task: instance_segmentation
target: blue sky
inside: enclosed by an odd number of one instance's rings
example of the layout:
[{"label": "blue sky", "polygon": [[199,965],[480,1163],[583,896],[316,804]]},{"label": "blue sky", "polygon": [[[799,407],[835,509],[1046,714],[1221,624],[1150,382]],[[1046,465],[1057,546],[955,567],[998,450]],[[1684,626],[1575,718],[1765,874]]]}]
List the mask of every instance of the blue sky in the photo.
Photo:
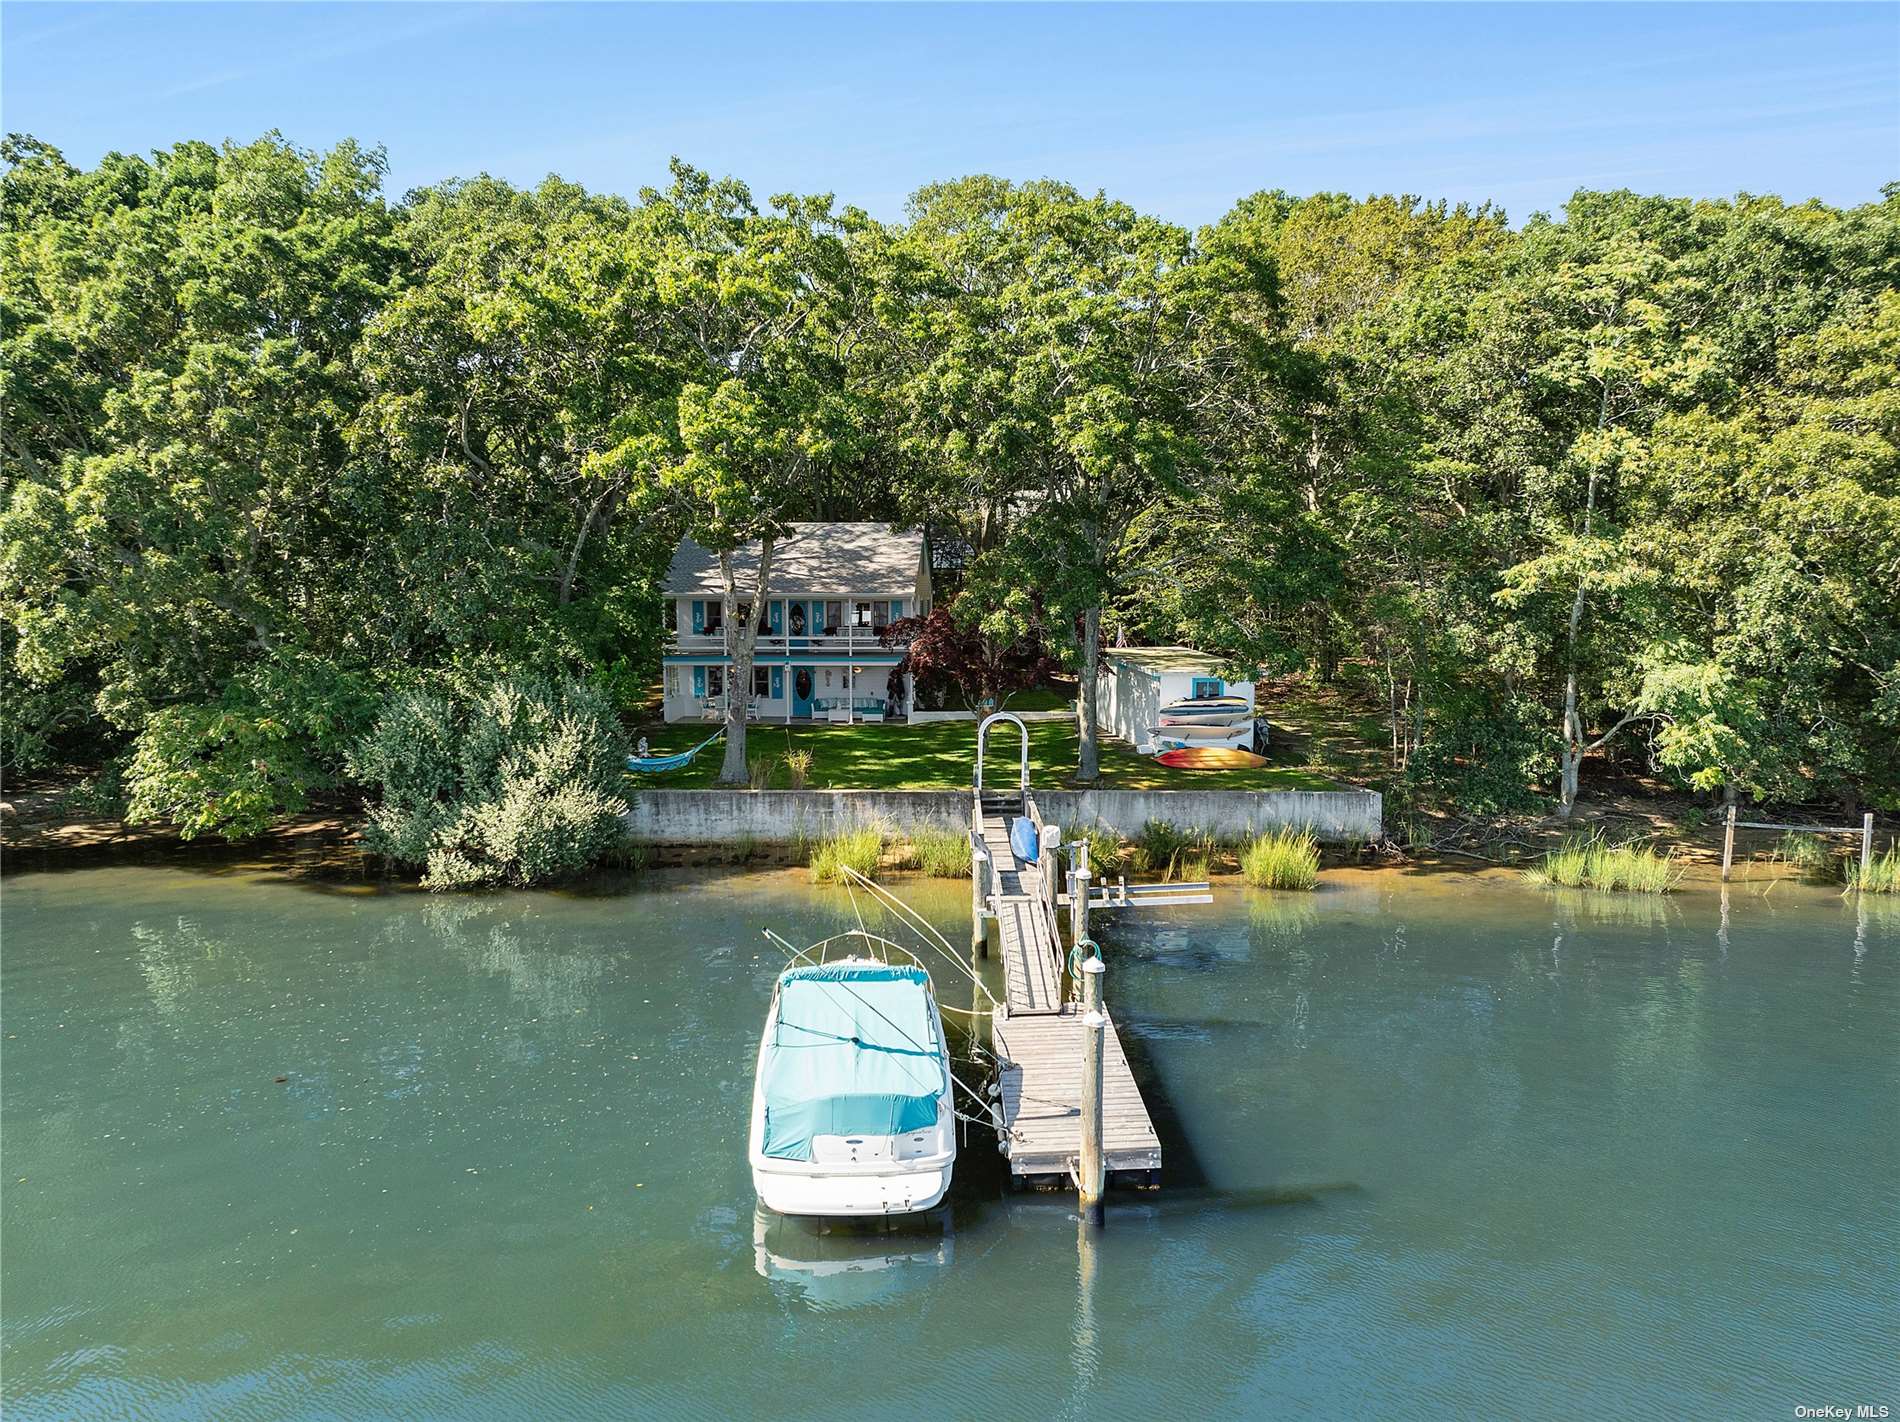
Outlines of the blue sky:
[{"label": "blue sky", "polygon": [[1403,193],[1500,203],[1516,218],[1557,207],[1579,185],[1710,196],[1749,190],[1852,204],[1900,176],[1900,5],[1270,5],[958,6],[351,4],[73,5],[6,1],[0,9],[0,122],[55,144],[82,165],[113,149],[143,151],[186,138],[247,139],[273,128],[312,148],[349,136],[388,146],[391,191],[482,171],[529,183],[549,172],[622,194],[663,178],[669,154],[746,179],[758,191],[829,191],[889,218],[920,183],[974,171],[1062,178],[1189,224],[1213,220],[1239,196],[1263,188]]}]

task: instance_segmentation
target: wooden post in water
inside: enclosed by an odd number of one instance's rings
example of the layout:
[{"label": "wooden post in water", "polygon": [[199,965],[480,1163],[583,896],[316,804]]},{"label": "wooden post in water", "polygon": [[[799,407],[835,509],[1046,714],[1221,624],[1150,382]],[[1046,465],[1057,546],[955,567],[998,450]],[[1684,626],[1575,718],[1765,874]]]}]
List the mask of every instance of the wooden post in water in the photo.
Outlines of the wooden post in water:
[{"label": "wooden post in water", "polygon": [[971,837],[972,867],[972,918],[971,945],[973,954],[980,959],[988,956],[985,917],[987,902],[987,877],[988,855],[978,835],[973,833]]},{"label": "wooden post in water", "polygon": [[1088,844],[1087,840],[1078,840],[1074,849],[1074,868],[1071,878],[1070,926],[1072,947],[1081,944],[1088,939],[1088,903],[1090,879]]},{"label": "wooden post in water", "polygon": [[1101,978],[1106,968],[1099,957],[1088,957],[1081,966],[1084,983],[1084,1009],[1083,1018],[1085,1049],[1081,1103],[1081,1131],[1077,1178],[1079,1201],[1084,1221],[1099,1228],[1104,1218],[1105,1170],[1103,1152],[1103,1067],[1104,1033],[1108,1018],[1102,1010]]},{"label": "wooden post in water", "polygon": [[1725,881],[1729,879],[1732,861],[1737,814],[1737,807],[1732,801],[1728,807],[1722,859],[1721,879]]},{"label": "wooden post in water", "polygon": [[1860,881],[1864,886],[1870,872],[1872,855],[1874,815],[1872,811],[1866,811],[1863,816],[1860,862]]}]

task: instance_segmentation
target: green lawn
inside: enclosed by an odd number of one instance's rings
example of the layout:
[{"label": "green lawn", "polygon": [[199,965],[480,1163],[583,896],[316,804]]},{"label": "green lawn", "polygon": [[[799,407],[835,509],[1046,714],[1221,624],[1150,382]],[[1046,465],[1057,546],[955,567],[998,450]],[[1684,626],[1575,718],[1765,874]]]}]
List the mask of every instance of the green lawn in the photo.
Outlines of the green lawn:
[{"label": "green lawn", "polygon": [[[921,725],[783,726],[755,723],[748,730],[748,754],[755,764],[764,756],[780,760],[789,749],[809,749],[815,759],[807,783],[810,788],[962,788],[971,785],[976,726],[965,721]],[[1173,769],[1136,754],[1125,742],[1109,739],[1103,745],[1100,787],[1131,789],[1332,789],[1332,782],[1305,769],[1274,766],[1240,770],[1194,771]],[[1038,722],[1029,724],[1032,786],[1072,786],[1079,734],[1074,722]],[[631,787],[705,788],[715,783],[723,755],[723,742],[714,742],[683,770],[657,775],[629,775]],[[985,783],[1013,784],[1018,773],[1018,740],[1013,727],[1002,726],[990,734]],[[644,727],[653,756],[684,750],[705,739],[714,728],[701,722]],[[772,773],[770,788],[787,788],[790,780],[781,764]]]}]

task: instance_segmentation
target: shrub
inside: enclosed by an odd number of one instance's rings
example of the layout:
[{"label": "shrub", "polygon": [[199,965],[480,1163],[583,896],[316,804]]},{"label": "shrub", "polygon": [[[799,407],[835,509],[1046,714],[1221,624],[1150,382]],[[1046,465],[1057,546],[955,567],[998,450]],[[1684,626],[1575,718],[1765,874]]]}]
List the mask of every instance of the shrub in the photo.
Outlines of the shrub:
[{"label": "shrub", "polygon": [[913,832],[909,836],[912,862],[926,874],[935,877],[957,879],[970,873],[970,849],[968,836],[949,829],[924,827]]},{"label": "shrub", "polygon": [[623,849],[626,803],[619,795],[627,746],[606,694],[579,681],[512,677],[476,693],[406,693],[393,697],[349,758],[350,773],[378,794],[364,842],[371,851],[424,870],[423,883],[431,889],[537,884],[577,874]]},{"label": "shrub", "polygon": [[1849,862],[1847,872],[1848,888],[1867,893],[1900,893],[1900,846],[1892,846],[1885,853],[1872,855],[1864,875],[1857,857]]},{"label": "shrub", "polygon": [[748,764],[748,777],[749,789],[762,790],[768,788],[773,773],[778,763],[778,757],[771,755],[753,757]]},{"label": "shrub", "polygon": [[835,834],[818,841],[810,850],[809,869],[811,878],[814,883],[830,883],[844,880],[847,867],[869,877],[876,871],[883,850],[884,836],[881,830],[872,826],[864,826]]},{"label": "shrub", "polygon": [[1631,845],[1609,846],[1597,835],[1569,838],[1559,848],[1547,852],[1539,866],[1523,872],[1526,880],[1541,886],[1584,887],[1610,891],[1661,893],[1672,891],[1682,879],[1670,855],[1659,855],[1652,847]]},{"label": "shrub", "polygon": [[1241,855],[1241,871],[1249,884],[1261,888],[1311,890],[1316,886],[1320,856],[1315,836],[1308,830],[1282,829],[1260,835],[1245,847]]}]

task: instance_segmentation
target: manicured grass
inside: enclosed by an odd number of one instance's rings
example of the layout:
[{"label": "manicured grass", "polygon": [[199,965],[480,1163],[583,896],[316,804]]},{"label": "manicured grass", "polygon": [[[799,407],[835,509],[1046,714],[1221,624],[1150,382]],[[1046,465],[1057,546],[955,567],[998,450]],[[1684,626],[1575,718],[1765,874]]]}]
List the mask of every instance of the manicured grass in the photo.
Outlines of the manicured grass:
[{"label": "manicured grass", "polygon": [[[748,730],[748,756],[781,758],[768,783],[771,788],[788,788],[782,758],[790,751],[809,750],[813,760],[806,779],[811,788],[964,788],[971,784],[976,728],[969,722],[942,722],[922,725],[779,726],[756,722]],[[1333,783],[1307,770],[1277,766],[1237,770],[1193,771],[1168,768],[1137,754],[1125,742],[1104,740],[1099,787],[1125,789],[1331,789]],[[1072,721],[1029,723],[1031,785],[1054,787],[1072,785],[1080,734]],[[717,740],[684,769],[659,775],[629,774],[628,788],[706,788],[714,785],[722,762],[724,743]],[[1013,786],[1018,778],[1018,740],[1013,727],[1005,725],[990,735],[984,783]],[[643,727],[652,756],[683,751],[705,739],[713,728],[701,722]]]},{"label": "manicured grass", "polygon": [[1630,845],[1610,846],[1597,836],[1569,838],[1560,848],[1547,852],[1539,866],[1523,872],[1526,881],[1546,887],[1578,887],[1648,893],[1664,893],[1674,889],[1682,877],[1669,856],[1658,854],[1653,848]]},{"label": "manicured grass", "polygon": [[1241,871],[1249,884],[1261,888],[1310,890],[1316,886],[1320,857],[1317,843],[1311,832],[1288,829],[1262,834],[1243,849],[1240,859]]}]

